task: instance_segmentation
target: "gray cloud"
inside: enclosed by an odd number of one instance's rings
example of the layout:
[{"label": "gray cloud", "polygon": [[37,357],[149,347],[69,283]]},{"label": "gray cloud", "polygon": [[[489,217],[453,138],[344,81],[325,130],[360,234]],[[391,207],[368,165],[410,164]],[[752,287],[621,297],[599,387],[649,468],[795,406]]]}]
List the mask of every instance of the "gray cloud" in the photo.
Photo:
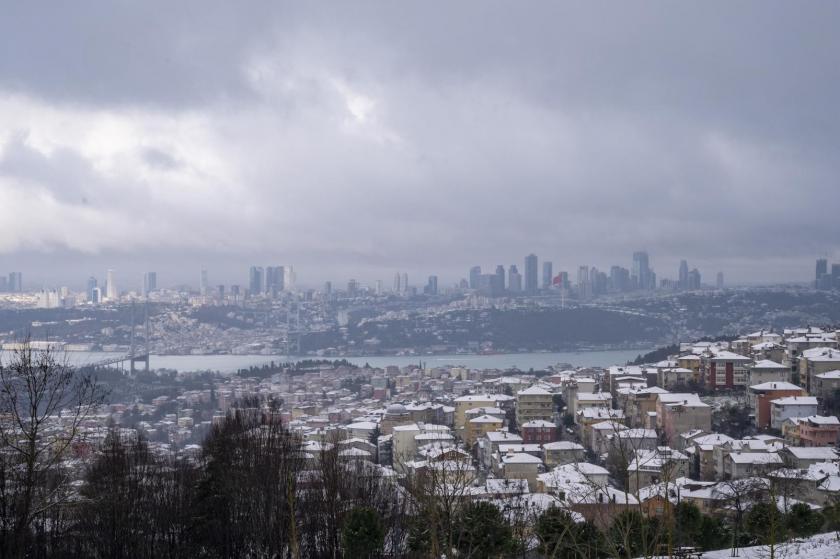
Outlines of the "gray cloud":
[{"label": "gray cloud", "polygon": [[628,263],[630,251],[646,246],[660,275],[672,276],[681,257],[739,280],[808,279],[814,255],[836,251],[840,189],[836,186],[840,39],[832,28],[839,11],[833,4],[748,3],[729,6],[654,4],[648,6],[536,3],[525,8],[504,3],[351,3],[317,4],[190,2],[171,5],[114,2],[95,7],[15,5],[0,24],[0,62],[0,214],[6,226],[0,252],[46,278],[57,261],[66,275],[120,263],[134,276],[145,267],[166,267],[170,276],[192,280],[198,265],[218,270],[219,281],[243,281],[231,271],[252,261],[296,263],[302,280],[387,278],[396,267],[417,276],[436,272],[453,281],[472,263],[518,262],[530,250],[570,271],[580,264]]}]

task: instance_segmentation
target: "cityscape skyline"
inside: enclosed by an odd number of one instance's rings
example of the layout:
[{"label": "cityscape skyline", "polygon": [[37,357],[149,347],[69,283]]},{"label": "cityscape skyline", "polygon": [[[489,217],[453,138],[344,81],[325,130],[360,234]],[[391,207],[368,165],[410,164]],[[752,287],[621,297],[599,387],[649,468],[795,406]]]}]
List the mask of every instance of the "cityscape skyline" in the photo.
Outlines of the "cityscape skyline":
[{"label": "cityscape skyline", "polygon": [[[474,6],[450,6],[447,26],[429,15],[427,6],[367,9],[304,7],[287,14],[272,4],[259,19],[219,5],[197,21],[138,6],[116,4],[92,14],[79,5],[42,13],[23,5],[21,16],[0,22],[7,48],[33,56],[0,62],[0,217],[5,226],[0,242],[0,262],[34,281],[81,282],[94,271],[112,268],[131,281],[153,268],[169,283],[194,283],[202,268],[224,283],[242,282],[238,271],[256,262],[295,261],[303,284],[318,284],[325,278],[388,279],[395,268],[419,278],[434,272],[444,284],[461,278],[464,262],[521,263],[521,255],[533,252],[553,262],[554,269],[576,271],[582,262],[606,270],[642,245],[654,256],[657,270],[672,270],[686,257],[700,270],[722,270],[732,283],[809,281],[815,255],[837,260],[840,226],[832,210],[840,204],[834,144],[840,121],[834,106],[840,84],[834,72],[838,38],[829,24],[837,17],[836,6],[815,7],[811,13],[764,5],[759,21],[747,9],[723,18],[707,5],[644,10],[622,5],[609,22],[592,6],[543,5],[546,17],[534,18],[499,6],[484,6],[483,25],[474,26]],[[148,21],[161,35],[141,34],[125,22]],[[251,32],[239,35],[225,24],[245,18]],[[92,23],[102,16],[121,24],[104,28]],[[194,40],[185,45],[180,38],[186,24]],[[790,207],[808,220],[790,220]],[[809,32],[789,33],[792,25]]]},{"label": "cityscape skyline", "polygon": [[[646,250],[633,251],[630,267],[614,264],[602,270],[593,265],[584,264],[577,266],[577,271],[557,269],[551,260],[541,260],[534,252],[524,256],[521,268],[516,264],[496,264],[494,272],[479,265],[472,265],[461,278],[442,283],[437,273],[418,275],[425,279],[410,283],[406,271],[395,271],[390,292],[404,294],[410,292],[437,295],[441,289],[471,289],[491,296],[536,294],[555,287],[575,288],[577,296],[584,299],[603,294],[645,290],[695,290],[704,287],[720,288],[741,285],[762,285],[758,282],[738,284],[731,282],[723,270],[708,271],[705,277],[697,267],[689,267],[688,260],[681,259],[673,277],[666,272],[659,276],[650,264],[650,256]],[[132,278],[126,278],[125,289],[118,289],[117,272],[113,267],[106,270],[101,288],[96,274],[90,275],[84,283],[84,291],[88,301],[117,300],[121,294],[133,292],[145,296],[159,288],[196,290],[201,296],[224,296],[225,292],[246,295],[261,294],[276,296],[283,291],[294,291],[299,288],[332,291],[334,283],[347,286],[347,293],[367,288],[377,294],[386,292],[382,278],[360,281],[356,277],[328,279],[313,283],[298,283],[296,267],[289,265],[251,265],[244,281],[210,281],[210,272],[202,266],[197,284],[186,282],[158,285],[157,270],[143,272],[136,289]],[[831,263],[825,258],[816,258],[816,270],[810,281],[792,282],[821,289],[840,288],[840,263]],[[0,292],[79,289],[72,281],[39,286],[24,284],[22,271],[0,276]],[[526,274],[530,274],[530,284],[526,280]],[[765,282],[770,285],[778,282]]]}]

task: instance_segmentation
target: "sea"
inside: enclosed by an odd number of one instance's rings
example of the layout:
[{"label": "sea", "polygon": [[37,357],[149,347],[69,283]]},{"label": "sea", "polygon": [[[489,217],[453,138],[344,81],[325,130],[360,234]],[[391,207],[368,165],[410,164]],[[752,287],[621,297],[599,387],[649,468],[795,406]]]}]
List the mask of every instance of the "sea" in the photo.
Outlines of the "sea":
[{"label": "sea", "polygon": [[[392,356],[328,357],[323,359],[344,359],[360,366],[367,364],[374,367],[417,365],[421,363],[427,367],[456,366],[478,369],[507,369],[516,368],[522,371],[539,370],[560,364],[569,364],[576,367],[605,367],[613,365],[621,365],[654,348],[641,349],[603,350],[591,350],[568,352],[544,352],[522,353]],[[210,371],[222,374],[233,374],[239,370],[271,363],[292,362],[316,358],[310,356],[261,355],[150,355],[150,369],[173,369],[182,373],[202,371]],[[118,357],[122,354],[105,352],[67,352],[68,365],[79,366],[92,364],[111,358]],[[8,352],[0,352],[0,362],[8,362]]]}]

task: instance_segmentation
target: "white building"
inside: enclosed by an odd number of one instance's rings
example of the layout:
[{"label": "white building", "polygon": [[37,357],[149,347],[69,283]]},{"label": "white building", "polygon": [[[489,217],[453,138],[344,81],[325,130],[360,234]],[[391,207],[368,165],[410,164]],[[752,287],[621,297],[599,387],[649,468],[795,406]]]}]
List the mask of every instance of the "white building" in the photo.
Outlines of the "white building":
[{"label": "white building", "polygon": [[788,419],[794,417],[806,417],[818,414],[818,403],[816,397],[808,396],[790,396],[771,401],[771,428],[781,430],[783,422]]}]

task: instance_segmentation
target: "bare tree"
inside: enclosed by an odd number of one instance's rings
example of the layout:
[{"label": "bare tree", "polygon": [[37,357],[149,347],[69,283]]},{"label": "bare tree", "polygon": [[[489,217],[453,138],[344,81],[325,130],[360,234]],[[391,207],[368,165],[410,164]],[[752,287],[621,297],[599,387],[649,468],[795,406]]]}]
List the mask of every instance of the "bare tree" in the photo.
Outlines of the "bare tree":
[{"label": "bare tree", "polygon": [[35,350],[27,339],[13,354],[8,364],[0,364],[0,452],[3,456],[3,473],[0,482],[0,529],[5,556],[22,556],[25,551],[33,523],[37,517],[66,502],[69,496],[69,473],[62,467],[73,446],[83,440],[82,426],[104,400],[105,392],[92,376],[73,369],[51,349]]}]

